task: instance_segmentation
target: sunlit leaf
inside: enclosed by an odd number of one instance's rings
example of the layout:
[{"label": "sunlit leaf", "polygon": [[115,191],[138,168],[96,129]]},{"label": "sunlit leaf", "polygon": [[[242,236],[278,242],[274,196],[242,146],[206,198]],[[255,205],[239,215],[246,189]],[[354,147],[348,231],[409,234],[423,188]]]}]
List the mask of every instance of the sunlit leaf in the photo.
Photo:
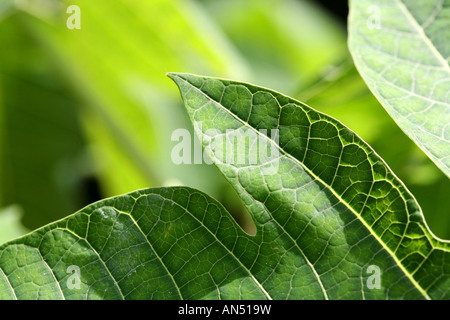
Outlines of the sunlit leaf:
[{"label": "sunlit leaf", "polygon": [[408,136],[425,152],[446,175],[450,178],[450,69],[449,65],[450,53],[450,0],[431,0],[421,1],[395,0],[361,1],[350,1],[349,30],[349,46],[359,71],[371,90],[391,116]]},{"label": "sunlit leaf", "polygon": [[[297,257],[293,265],[280,258],[273,267],[273,278],[254,276],[265,283],[280,284],[279,274],[288,266],[301,266],[305,269],[302,273],[303,278],[307,274],[316,280],[314,289],[308,288],[315,298],[388,298],[441,299],[450,297],[450,262],[449,243],[438,239],[429,232],[419,206],[414,198],[383,161],[364,141],[338,121],[282,94],[244,83],[184,74],[169,74],[178,85],[197,134],[201,136],[205,149],[218,168],[235,188],[253,217],[258,233],[275,232],[285,243],[286,252],[284,257],[293,255]],[[243,164],[223,160],[221,145],[223,138],[244,131],[250,131],[264,139],[280,153],[274,156],[251,165],[251,155],[257,153],[256,144],[252,144]],[[383,270],[382,290],[368,290],[361,278],[372,264]],[[291,283],[294,272],[288,272],[290,277],[285,287],[298,287]],[[277,139],[266,133],[278,129]],[[299,297],[307,294],[299,289]],[[277,172],[271,171],[275,165]]]},{"label": "sunlit leaf", "polygon": [[450,239],[450,215],[442,215],[450,205],[450,198],[446,195],[450,194],[450,181],[420,149],[412,140],[408,138],[389,115],[381,106],[360,76],[350,60],[335,66],[314,82],[310,87],[300,91],[295,97],[320,111],[337,118],[361,136],[379,154],[413,194],[422,208],[426,221],[433,233],[441,238]]},{"label": "sunlit leaf", "polygon": [[[183,74],[170,74],[181,90],[188,112],[208,154],[225,177],[236,189],[251,214],[256,226],[256,236],[245,233],[218,202],[200,191],[185,187],[145,189],[97,202],[64,219],[0,246],[0,297],[4,299],[402,299],[448,299],[450,295],[450,264],[449,243],[437,239],[428,231],[417,203],[408,191],[372,149],[355,134],[336,120],[284,95],[249,84]],[[247,163],[258,144],[247,144],[248,148],[237,148],[238,157],[244,155],[244,162],[223,161],[223,150],[218,148],[222,140],[241,130],[256,134],[260,141],[278,150],[269,157],[258,156],[255,163]],[[263,130],[279,130],[279,134],[269,134]]]},{"label": "sunlit leaf", "polygon": [[92,174],[92,164],[86,156],[85,143],[76,109],[76,103],[62,83],[58,81],[50,70],[51,61],[24,29],[20,21],[12,14],[0,23],[0,168],[0,207],[18,203],[24,212],[24,224],[33,229],[72,213],[79,208],[98,199],[93,195],[87,195],[83,179]]},{"label": "sunlit leaf", "polygon": [[6,242],[23,235],[29,231],[22,225],[20,220],[22,216],[22,212],[18,206],[11,206],[4,208],[0,209],[0,243]]}]

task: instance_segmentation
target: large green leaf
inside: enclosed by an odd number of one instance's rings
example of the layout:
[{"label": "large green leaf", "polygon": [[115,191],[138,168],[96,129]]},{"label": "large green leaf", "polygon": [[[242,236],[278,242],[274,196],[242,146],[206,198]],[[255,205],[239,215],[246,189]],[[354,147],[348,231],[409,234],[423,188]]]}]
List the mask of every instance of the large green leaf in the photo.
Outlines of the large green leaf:
[{"label": "large green leaf", "polygon": [[[179,87],[195,130],[202,139],[205,151],[235,188],[253,217],[258,234],[275,234],[285,242],[285,251],[281,257],[296,256],[294,264],[279,260],[269,275],[254,277],[265,284],[282,285],[283,281],[278,278],[288,268],[302,268],[301,275],[316,280],[309,288],[310,296],[297,286],[296,272],[290,273],[291,279],[284,286],[299,289],[295,294],[286,289],[283,297],[291,297],[338,298],[450,298],[450,264],[449,243],[435,238],[428,229],[419,206],[412,195],[378,155],[361,139],[338,121],[284,95],[249,84],[183,74],[170,74]],[[244,135],[251,131],[276,149],[273,158],[258,158],[258,163],[252,164],[251,155],[260,154],[255,143],[249,143],[244,162],[229,161],[222,155],[226,137]],[[377,265],[383,273],[383,290],[367,290],[362,279],[370,265]],[[279,130],[276,136],[265,134],[274,129]],[[273,295],[270,285],[266,290]]]},{"label": "large green leaf", "polygon": [[0,3],[0,20],[2,20],[11,10],[13,6],[13,0],[5,0]]},{"label": "large green leaf", "polygon": [[[71,216],[0,247],[0,298],[5,299],[173,299],[226,298],[269,298],[268,294],[248,268],[249,263],[258,256],[258,249],[263,242],[262,235],[254,238],[244,233],[219,203],[205,194],[186,187],[167,188],[143,190],[105,200],[92,205]],[[77,267],[82,281],[78,289],[73,278]],[[268,246],[273,249],[277,244],[282,248],[282,240],[277,240]]]},{"label": "large green leaf", "polygon": [[350,1],[349,30],[349,46],[357,67],[359,71],[371,90],[387,111],[404,131],[436,164],[450,178],[450,133],[449,129],[450,117],[450,69],[449,65],[450,53],[450,0],[440,0],[413,1],[409,0],[375,0]]},{"label": "large green leaf", "polygon": [[[248,299],[448,299],[450,295],[450,265],[449,244],[432,236],[414,199],[381,159],[359,138],[339,122],[279,93],[242,83],[182,74],[170,74],[181,90],[189,114],[209,156],[238,192],[252,216],[256,226],[256,236],[245,234],[219,203],[201,192],[185,187],[147,189],[108,199],[89,206],[75,214],[0,247],[0,297],[6,299],[64,298],[69,299],[217,299],[237,298]],[[279,151],[275,158],[257,157],[256,163],[248,164],[221,162],[221,137],[227,137],[244,127]],[[367,284],[375,265],[381,272],[380,288],[372,288]],[[248,160],[256,147],[249,142],[250,152],[241,149],[238,154]],[[279,135],[266,135],[259,129],[279,129]],[[81,280],[79,288],[73,287],[77,273]]]}]

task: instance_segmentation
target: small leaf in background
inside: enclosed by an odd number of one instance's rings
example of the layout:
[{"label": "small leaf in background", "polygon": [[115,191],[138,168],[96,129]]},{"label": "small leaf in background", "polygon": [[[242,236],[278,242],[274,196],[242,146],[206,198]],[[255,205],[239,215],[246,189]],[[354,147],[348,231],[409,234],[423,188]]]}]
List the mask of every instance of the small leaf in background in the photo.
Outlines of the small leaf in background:
[{"label": "small leaf in background", "polygon": [[22,236],[29,231],[21,224],[20,220],[23,214],[22,210],[16,205],[13,205],[8,207],[0,209],[0,243],[4,243],[13,239]]},{"label": "small leaf in background", "polygon": [[[246,60],[253,75],[249,80],[257,81],[262,85],[293,94],[297,88],[303,86],[321,73],[326,66],[339,60],[345,53],[345,28],[313,1],[297,0],[286,0],[282,1],[272,0],[201,0],[200,2],[223,30],[232,43]],[[227,11],[231,14],[223,14]]]},{"label": "small leaf in background", "polygon": [[34,229],[58,219],[96,200],[96,194],[87,188],[86,179],[93,175],[92,163],[86,155],[85,138],[81,130],[78,114],[76,110],[76,101],[60,81],[50,70],[51,63],[46,53],[39,49],[36,43],[13,14],[0,22],[0,75],[1,79],[0,108],[1,127],[0,132],[0,206],[18,204],[24,212],[23,224],[29,228]]},{"label": "small leaf in background", "polygon": [[1,2],[0,3],[0,21],[13,10],[13,4],[14,0],[5,0]]},{"label": "small leaf in background", "polygon": [[450,134],[449,130],[450,118],[450,69],[449,65],[450,53],[450,0],[427,0],[423,1],[389,0],[368,1],[364,0],[351,0],[349,19],[349,46],[357,68],[373,93],[391,116],[401,128],[434,162],[446,175],[450,178]]}]

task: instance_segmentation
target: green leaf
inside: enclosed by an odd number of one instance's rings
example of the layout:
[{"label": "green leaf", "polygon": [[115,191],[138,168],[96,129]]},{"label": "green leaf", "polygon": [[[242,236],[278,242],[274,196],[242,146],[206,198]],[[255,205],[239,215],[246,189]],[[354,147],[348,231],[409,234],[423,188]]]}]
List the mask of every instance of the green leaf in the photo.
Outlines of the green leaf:
[{"label": "green leaf", "polygon": [[[218,202],[201,192],[185,187],[177,187],[141,190],[95,203],[68,217],[0,247],[0,298],[7,299],[324,299],[449,299],[450,267],[449,243],[435,239],[427,229],[416,201],[379,157],[357,136],[337,121],[281,94],[247,84],[183,74],[170,74],[179,86],[196,132],[203,138],[205,151],[238,192],[252,216],[256,226],[256,236],[246,234]],[[280,151],[273,159],[258,155],[255,164],[221,163],[220,136],[227,136],[243,127],[257,133],[259,138]],[[369,287],[373,268],[379,268],[381,280],[379,288]],[[242,148],[236,155],[250,161],[253,149],[248,153]],[[279,129],[279,135],[264,135],[259,129]],[[79,275],[79,289],[75,286]]]},{"label": "green leaf", "polygon": [[14,205],[1,209],[0,210],[0,244],[23,235],[29,231],[21,225],[20,219],[22,215],[22,211],[20,209],[17,205]]},{"label": "green leaf", "polygon": [[[261,236],[253,238],[242,231],[219,203],[205,194],[186,187],[167,188],[142,190],[98,202],[65,219],[35,231],[31,234],[0,246],[0,299],[197,299],[236,298],[259,299],[270,298],[266,291],[249,270],[247,264],[258,255],[258,248],[264,242]],[[72,270],[78,269],[81,282],[77,288]]]},{"label": "green leaf", "polygon": [[403,130],[433,161],[446,175],[450,178],[450,132],[448,128],[450,121],[450,69],[449,65],[450,53],[450,0],[434,0],[420,1],[400,0],[354,1],[350,2],[349,29],[349,46],[357,68],[371,90],[391,116]]},{"label": "green leaf", "polygon": [[[272,253],[273,265],[261,275],[255,273],[255,278],[264,283],[267,292],[277,298],[327,298],[370,299],[375,298],[448,299],[450,295],[450,264],[449,243],[438,239],[428,230],[420,208],[415,199],[384,162],[364,141],[338,121],[282,94],[244,83],[185,74],[169,74],[179,87],[196,133],[201,137],[206,152],[226,178],[233,185],[254,219],[257,231],[270,243],[272,239],[282,239],[284,250],[278,258]],[[224,161],[223,148],[227,136],[236,136],[236,132],[243,134],[252,132],[277,150],[274,158],[260,157],[253,165],[251,156],[258,152],[256,144],[249,143],[244,162]],[[369,290],[364,279],[370,265],[378,266],[382,273],[382,290]],[[301,281],[306,278],[314,281],[304,288]],[[278,136],[264,134],[274,129],[278,129]],[[297,257],[292,261],[285,260],[293,256]]]}]

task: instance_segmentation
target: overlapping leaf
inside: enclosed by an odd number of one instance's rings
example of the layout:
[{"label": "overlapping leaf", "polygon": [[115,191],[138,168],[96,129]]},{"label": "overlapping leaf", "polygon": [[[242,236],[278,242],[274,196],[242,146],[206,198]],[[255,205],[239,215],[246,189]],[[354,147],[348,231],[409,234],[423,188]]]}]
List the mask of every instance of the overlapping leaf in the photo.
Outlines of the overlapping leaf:
[{"label": "overlapping leaf", "polygon": [[359,71],[371,90],[391,116],[408,136],[427,154],[446,175],[450,178],[450,69],[449,65],[450,53],[450,0],[433,0],[419,1],[395,0],[361,1],[350,1],[349,30],[349,46],[356,65]]},{"label": "overlapping leaf", "polygon": [[22,214],[20,207],[14,206],[15,205],[0,209],[0,244],[18,237],[28,232],[28,230],[24,227],[22,225],[20,221]]},{"label": "overlapping leaf", "polygon": [[[72,97],[78,102],[77,109],[86,137],[90,145],[102,192],[108,196],[123,193],[140,188],[170,184],[176,179],[182,185],[188,184],[206,190],[217,197],[223,190],[219,177],[213,178],[214,172],[202,166],[191,166],[188,171],[170,161],[170,135],[175,129],[189,126],[170,83],[163,75],[170,69],[194,70],[232,76],[241,76],[246,73],[247,67],[241,56],[235,51],[211,20],[202,11],[202,7],[190,1],[130,1],[80,0],[76,4],[80,9],[80,29],[69,30],[66,26],[68,4],[51,1],[35,0],[17,3],[18,12],[12,17],[20,27],[24,27],[39,45],[33,49],[46,55],[38,61],[50,61],[64,83],[75,93]],[[212,179],[199,179],[203,171],[208,172]],[[214,42],[214,47],[208,44]]]}]

